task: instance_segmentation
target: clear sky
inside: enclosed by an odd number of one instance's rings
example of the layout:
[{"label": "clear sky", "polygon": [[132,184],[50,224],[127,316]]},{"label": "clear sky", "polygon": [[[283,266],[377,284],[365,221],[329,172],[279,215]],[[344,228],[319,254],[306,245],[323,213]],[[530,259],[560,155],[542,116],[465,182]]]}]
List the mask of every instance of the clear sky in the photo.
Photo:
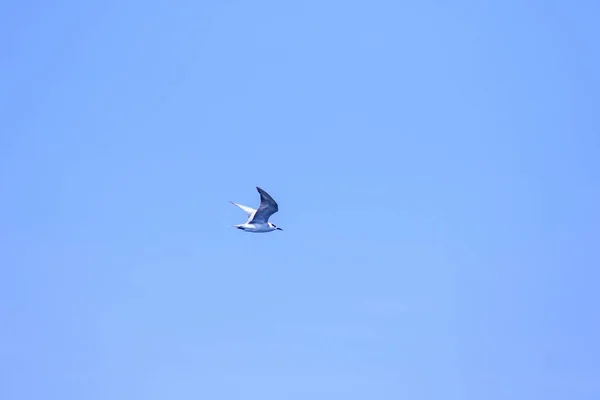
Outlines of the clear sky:
[{"label": "clear sky", "polygon": [[[291,400],[299,399],[590,400],[600,398],[600,214],[600,100],[599,3],[591,1],[238,1],[7,0],[0,7],[0,398],[4,400],[208,399]],[[253,235],[231,228],[246,218],[229,200],[255,207],[260,199],[254,186],[265,188],[279,203],[280,211],[271,219],[285,231]]]}]

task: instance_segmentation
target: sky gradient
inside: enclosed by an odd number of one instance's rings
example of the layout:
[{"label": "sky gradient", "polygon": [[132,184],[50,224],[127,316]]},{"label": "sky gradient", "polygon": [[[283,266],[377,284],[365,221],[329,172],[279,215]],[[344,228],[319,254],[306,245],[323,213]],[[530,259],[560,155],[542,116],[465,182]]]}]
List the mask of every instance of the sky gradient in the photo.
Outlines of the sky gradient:
[{"label": "sky gradient", "polygon": [[[0,399],[9,400],[255,399],[596,400],[600,397],[600,272],[600,116],[599,3],[590,1],[268,1],[7,1],[0,4]],[[259,202],[258,185],[278,200],[280,210],[271,220],[285,231],[253,235],[230,228],[246,216],[228,200],[255,207]]]}]

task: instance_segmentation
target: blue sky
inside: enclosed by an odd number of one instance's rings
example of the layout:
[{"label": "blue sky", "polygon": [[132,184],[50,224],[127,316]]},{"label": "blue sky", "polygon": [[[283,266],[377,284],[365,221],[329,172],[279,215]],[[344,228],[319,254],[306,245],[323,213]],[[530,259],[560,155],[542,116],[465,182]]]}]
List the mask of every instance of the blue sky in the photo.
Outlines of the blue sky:
[{"label": "blue sky", "polygon": [[[17,400],[279,399],[598,399],[600,395],[599,249],[600,160],[598,4],[591,1],[418,1],[93,1],[21,2],[8,0],[0,6],[0,373],[0,398]],[[228,200],[252,206],[258,203],[257,185],[277,199],[281,210],[271,219],[285,231],[253,235],[230,228],[245,218]]]}]

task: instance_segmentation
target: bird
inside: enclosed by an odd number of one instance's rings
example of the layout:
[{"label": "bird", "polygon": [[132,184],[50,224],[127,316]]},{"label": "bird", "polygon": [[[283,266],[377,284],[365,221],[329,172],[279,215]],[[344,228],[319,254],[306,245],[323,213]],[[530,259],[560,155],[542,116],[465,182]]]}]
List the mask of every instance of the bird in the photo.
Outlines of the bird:
[{"label": "bird", "polygon": [[260,205],[257,210],[231,201],[229,202],[240,208],[248,215],[248,219],[246,223],[235,225],[232,227],[253,233],[262,233],[271,232],[277,230],[284,231],[268,220],[274,213],[278,212],[278,205],[272,197],[265,191],[259,187],[255,187],[260,195]]}]

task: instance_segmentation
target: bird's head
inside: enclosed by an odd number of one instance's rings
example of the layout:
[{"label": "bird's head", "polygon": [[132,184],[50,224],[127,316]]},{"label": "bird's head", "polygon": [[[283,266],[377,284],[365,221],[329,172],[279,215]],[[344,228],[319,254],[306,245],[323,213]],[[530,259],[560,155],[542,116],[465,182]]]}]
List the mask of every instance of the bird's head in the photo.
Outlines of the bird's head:
[{"label": "bird's head", "polygon": [[282,229],[278,227],[274,224],[269,222],[269,226],[274,230],[281,230],[282,232]]}]

